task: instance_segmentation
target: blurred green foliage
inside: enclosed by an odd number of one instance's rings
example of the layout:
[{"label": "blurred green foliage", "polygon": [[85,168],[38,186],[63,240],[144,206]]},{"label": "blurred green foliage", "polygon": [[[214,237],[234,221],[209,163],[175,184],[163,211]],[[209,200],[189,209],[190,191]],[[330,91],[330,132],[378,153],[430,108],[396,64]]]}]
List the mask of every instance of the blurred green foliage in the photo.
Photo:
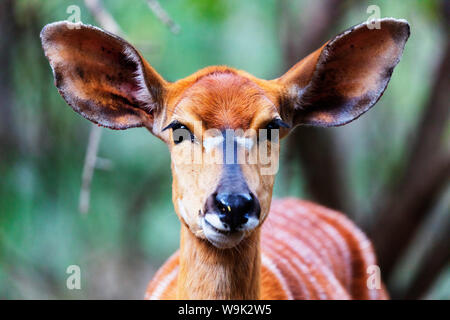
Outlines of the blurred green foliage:
[{"label": "blurred green foliage", "polygon": [[[103,130],[99,156],[111,160],[113,165],[112,170],[96,170],[92,184],[90,213],[84,216],[77,211],[83,163],[90,125],[67,106],[54,87],[51,71],[40,47],[39,32],[46,23],[68,18],[67,7],[74,4],[80,6],[82,22],[96,24],[81,0],[40,1],[17,1],[13,19],[17,22],[19,35],[12,45],[11,74],[13,123],[17,130],[12,146],[0,153],[0,298],[106,298],[111,297],[140,298],[155,269],[178,247],[180,226],[171,202],[171,179],[169,154],[164,144],[143,129],[120,131]],[[116,0],[103,3],[124,31],[127,40],[136,45],[151,64],[168,80],[175,81],[209,65],[224,64],[243,69],[261,78],[276,78],[285,71],[279,28],[284,18],[276,0],[256,1],[195,0],[159,1],[181,28],[181,32],[175,36],[152,14],[144,0]],[[380,1],[348,1],[349,8],[334,34],[368,19],[366,9],[369,4],[379,4],[382,17],[406,18],[411,24],[411,35],[401,62],[395,71],[388,89],[376,107],[367,115],[346,127],[332,129],[340,138],[349,187],[355,199],[353,206],[358,218],[374,213],[373,201],[382,188],[397,176],[408,144],[409,133],[416,123],[428,96],[436,62],[443,42],[436,11],[436,1]],[[301,175],[298,171],[296,180],[288,182],[282,172],[276,181],[275,196],[291,195],[305,197]],[[73,264],[80,265],[83,274],[82,291],[65,289],[66,267]],[[300,13],[314,1],[293,1],[292,6]],[[109,275],[109,268],[121,276]]]}]

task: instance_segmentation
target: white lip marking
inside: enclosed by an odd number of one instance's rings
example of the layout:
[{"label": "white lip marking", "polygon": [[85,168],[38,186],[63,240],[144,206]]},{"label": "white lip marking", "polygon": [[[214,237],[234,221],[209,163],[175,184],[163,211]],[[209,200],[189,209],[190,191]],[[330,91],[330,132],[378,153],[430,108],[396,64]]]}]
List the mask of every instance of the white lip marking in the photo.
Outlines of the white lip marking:
[{"label": "white lip marking", "polygon": [[223,136],[217,136],[213,137],[205,138],[203,141],[203,145],[206,151],[208,152],[214,148],[222,144],[223,140]]},{"label": "white lip marking", "polygon": [[204,232],[205,237],[211,244],[220,249],[231,248],[237,245],[242,240],[244,236],[244,232],[242,231],[235,232],[231,234],[227,235],[222,234],[218,232],[208,223],[204,217],[201,221],[202,221],[202,228]]},{"label": "white lip marking", "polygon": [[248,220],[242,227],[243,230],[251,230],[257,227],[259,223],[259,219],[255,217],[249,217]]},{"label": "white lip marking", "polygon": [[219,230],[225,231],[229,231],[229,227],[224,225],[220,220],[219,216],[216,214],[206,214],[205,216],[205,220],[215,228]]},{"label": "white lip marking", "polygon": [[[228,231],[231,229],[225,224],[223,224],[218,215],[214,214],[206,214],[204,218],[206,222],[207,222],[212,226],[217,229],[223,231]],[[255,217],[249,217],[247,222],[241,226],[236,230],[241,231],[252,230],[255,228],[259,225],[259,219]]]}]

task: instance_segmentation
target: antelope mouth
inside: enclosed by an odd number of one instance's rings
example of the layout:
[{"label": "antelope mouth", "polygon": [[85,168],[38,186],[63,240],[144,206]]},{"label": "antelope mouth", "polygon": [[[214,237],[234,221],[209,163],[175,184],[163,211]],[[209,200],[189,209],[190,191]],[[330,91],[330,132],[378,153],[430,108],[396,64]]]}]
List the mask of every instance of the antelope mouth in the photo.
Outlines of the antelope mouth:
[{"label": "antelope mouth", "polygon": [[221,230],[215,227],[209,222],[205,219],[205,224],[214,231],[216,232],[224,235],[227,236],[231,235],[234,232],[223,230]]},{"label": "antelope mouth", "polygon": [[214,246],[220,249],[225,249],[234,247],[239,244],[244,237],[244,231],[238,231],[240,230],[235,231],[223,230],[217,228],[210,222],[205,218],[203,218],[201,223],[204,234],[207,240]]}]

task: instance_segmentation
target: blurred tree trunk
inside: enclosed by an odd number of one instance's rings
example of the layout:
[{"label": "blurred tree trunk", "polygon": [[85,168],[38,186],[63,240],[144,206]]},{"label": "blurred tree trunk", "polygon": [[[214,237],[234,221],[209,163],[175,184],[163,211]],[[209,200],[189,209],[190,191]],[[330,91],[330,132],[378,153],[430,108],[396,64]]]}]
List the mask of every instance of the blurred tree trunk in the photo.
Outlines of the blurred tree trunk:
[{"label": "blurred tree trunk", "polygon": [[[345,204],[348,194],[345,188],[345,179],[342,165],[337,153],[339,152],[336,141],[336,137],[330,129],[310,127],[298,127],[289,135],[286,158],[287,166],[297,165],[296,160],[298,159],[305,175],[307,191],[314,200],[329,207],[339,210],[346,210]],[[282,1],[281,14],[285,23],[284,38],[284,59],[287,69],[318,48],[328,40],[332,31],[336,29],[336,25],[343,13],[345,1],[333,0],[311,2],[308,13],[309,17],[301,30],[296,22],[289,18],[289,12],[286,1]]]},{"label": "blurred tree trunk", "polygon": [[[388,196],[386,203],[382,206],[371,234],[378,254],[380,263],[384,276],[389,277],[395,265],[409,244],[412,237],[429,212],[431,207],[436,201],[438,196],[449,181],[450,173],[450,151],[444,140],[445,131],[448,127],[450,110],[449,106],[450,96],[450,67],[449,16],[449,7],[447,3],[446,14],[444,21],[445,39],[444,52],[441,60],[437,67],[437,74],[433,84],[428,103],[424,109],[422,117],[414,131],[414,138],[405,169],[401,178]],[[445,261],[435,260],[438,265],[431,266],[436,272],[444,265]],[[437,245],[431,250],[445,250],[446,246]],[[444,252],[440,251],[439,256],[449,256]],[[423,283],[417,286],[421,288],[426,287]],[[415,288],[414,296],[419,294]]]},{"label": "blurred tree trunk", "polygon": [[450,244],[448,231],[450,230],[450,219],[447,219],[440,228],[439,233],[435,238],[432,245],[427,251],[424,257],[417,273],[414,279],[410,284],[406,291],[405,299],[420,299],[428,290],[450,260]]},{"label": "blurred tree trunk", "polygon": [[[0,150],[10,150],[10,148],[16,145],[17,135],[16,129],[14,125],[13,111],[12,80],[12,58],[18,29],[15,18],[14,1],[12,0],[4,0],[0,2],[0,86]],[[7,156],[7,152],[0,152],[0,155]]]}]

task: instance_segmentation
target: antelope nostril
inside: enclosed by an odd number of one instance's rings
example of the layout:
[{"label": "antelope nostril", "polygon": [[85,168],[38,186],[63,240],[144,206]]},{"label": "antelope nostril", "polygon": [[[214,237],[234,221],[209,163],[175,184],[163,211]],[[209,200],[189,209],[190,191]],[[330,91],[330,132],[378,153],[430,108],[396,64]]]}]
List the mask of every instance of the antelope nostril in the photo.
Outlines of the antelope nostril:
[{"label": "antelope nostril", "polygon": [[220,212],[244,212],[252,209],[254,200],[250,194],[236,194],[220,193],[215,196],[215,203]]},{"label": "antelope nostril", "polygon": [[219,217],[224,225],[228,225],[231,230],[235,229],[240,226],[246,223],[251,215],[256,215],[256,208],[255,199],[253,195],[249,193],[241,193],[237,194],[233,193],[219,193],[214,195],[214,203],[219,213]]}]

